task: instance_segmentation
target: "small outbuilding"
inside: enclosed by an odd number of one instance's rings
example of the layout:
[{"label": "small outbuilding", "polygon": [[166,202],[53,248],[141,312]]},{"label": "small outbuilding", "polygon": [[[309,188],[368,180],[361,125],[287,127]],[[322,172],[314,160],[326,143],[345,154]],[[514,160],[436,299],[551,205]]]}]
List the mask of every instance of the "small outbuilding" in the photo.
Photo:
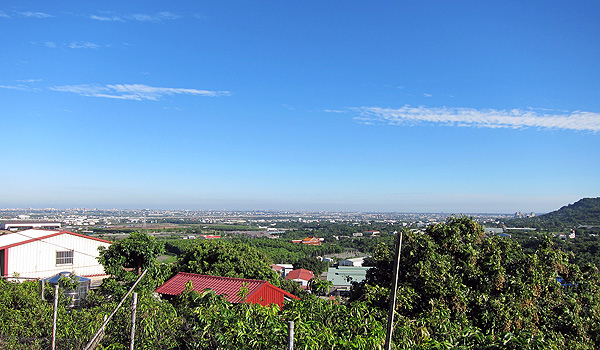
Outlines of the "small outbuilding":
[{"label": "small outbuilding", "polygon": [[286,278],[286,280],[292,280],[300,284],[300,285],[303,289],[307,289],[309,281],[314,278],[314,274],[312,271],[304,269],[295,269],[297,270],[290,271]]},{"label": "small outbuilding", "polygon": [[356,258],[340,260],[338,262],[339,267],[340,266],[351,266],[362,267],[365,257],[358,257],[360,258]]},{"label": "small outbuilding", "polygon": [[273,264],[272,263],[271,268],[275,271],[282,275],[281,276],[285,278],[289,273],[289,272],[293,270],[293,265],[291,264]]}]

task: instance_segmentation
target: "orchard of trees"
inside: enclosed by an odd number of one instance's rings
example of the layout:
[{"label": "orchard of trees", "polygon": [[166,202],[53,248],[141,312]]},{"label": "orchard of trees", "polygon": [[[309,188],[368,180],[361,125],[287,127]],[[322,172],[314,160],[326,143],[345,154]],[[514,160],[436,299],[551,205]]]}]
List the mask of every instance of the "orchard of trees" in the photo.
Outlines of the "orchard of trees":
[{"label": "orchard of trees", "polygon": [[[571,262],[572,256],[554,247],[550,239],[542,239],[536,247],[526,250],[515,240],[498,237],[486,237],[478,224],[466,217],[451,217],[444,223],[428,227],[424,232],[404,232],[400,264],[398,294],[393,339],[393,349],[594,349],[600,347],[600,276],[595,265],[577,265]],[[79,349],[88,341],[143,269],[149,271],[135,291],[139,293],[137,318],[136,349],[287,349],[287,321],[295,321],[295,349],[383,349],[393,261],[393,242],[379,242],[369,262],[371,266],[365,281],[353,285],[350,300],[324,300],[297,290],[292,292],[302,299],[286,303],[281,310],[276,306],[265,307],[254,304],[233,304],[209,291],[198,293],[189,290],[169,302],[154,295],[153,290],[178,271],[262,279],[291,290],[269,267],[272,260],[259,249],[243,242],[193,242],[182,248],[177,263],[168,265],[158,263],[155,257],[164,252],[164,244],[144,234],[137,233],[101,252],[100,261],[113,276],[89,296],[79,309],[69,310],[65,299],[60,302],[58,328],[58,349]],[[31,282],[15,283],[1,280],[0,285],[0,348],[21,349],[48,348],[52,327],[52,289],[46,289],[46,302],[39,297],[39,284]],[[122,307],[107,328],[98,349],[128,349],[131,309]]]}]

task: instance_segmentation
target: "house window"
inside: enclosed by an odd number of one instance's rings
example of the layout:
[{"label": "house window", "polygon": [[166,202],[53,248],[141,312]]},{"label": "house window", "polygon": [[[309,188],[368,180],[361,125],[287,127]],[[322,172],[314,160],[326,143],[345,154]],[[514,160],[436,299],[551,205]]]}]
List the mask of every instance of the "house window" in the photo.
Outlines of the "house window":
[{"label": "house window", "polygon": [[57,251],[56,254],[56,264],[59,265],[69,264],[73,264],[73,251]]}]

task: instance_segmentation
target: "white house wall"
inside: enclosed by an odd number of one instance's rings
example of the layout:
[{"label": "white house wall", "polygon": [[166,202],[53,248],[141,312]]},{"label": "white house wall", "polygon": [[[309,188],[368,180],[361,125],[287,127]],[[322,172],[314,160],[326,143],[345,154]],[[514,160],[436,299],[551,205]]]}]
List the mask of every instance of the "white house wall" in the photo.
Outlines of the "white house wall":
[{"label": "white house wall", "polygon": [[[43,278],[53,276],[60,272],[65,271],[73,272],[80,276],[105,274],[103,267],[96,259],[99,255],[98,248],[100,246],[108,247],[111,244],[68,234],[62,234],[56,236],[36,241],[13,247],[8,249],[7,269],[8,275],[12,276],[16,273],[21,277],[28,277]],[[73,250],[73,263],[56,265],[56,252]]]}]

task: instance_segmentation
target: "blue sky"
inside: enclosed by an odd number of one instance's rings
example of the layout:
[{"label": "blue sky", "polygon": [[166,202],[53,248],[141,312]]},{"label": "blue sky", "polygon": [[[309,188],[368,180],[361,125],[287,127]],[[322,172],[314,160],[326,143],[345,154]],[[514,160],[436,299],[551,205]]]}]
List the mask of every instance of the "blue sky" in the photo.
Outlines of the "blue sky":
[{"label": "blue sky", "polygon": [[408,212],[548,212],[584,197],[600,197],[600,3],[593,1],[458,1],[262,1],[258,2],[148,1],[7,1],[0,4],[0,125],[1,135],[0,207],[59,207],[403,211]]}]

